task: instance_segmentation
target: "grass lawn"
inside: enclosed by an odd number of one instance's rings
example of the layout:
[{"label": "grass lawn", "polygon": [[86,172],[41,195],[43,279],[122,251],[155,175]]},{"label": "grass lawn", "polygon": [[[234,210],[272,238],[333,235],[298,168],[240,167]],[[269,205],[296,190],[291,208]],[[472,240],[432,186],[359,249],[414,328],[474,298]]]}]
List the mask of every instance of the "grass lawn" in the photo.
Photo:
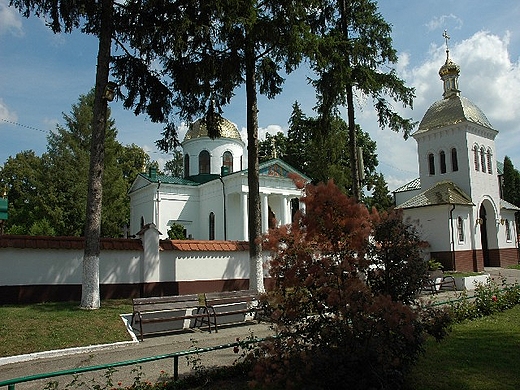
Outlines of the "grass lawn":
[{"label": "grass lawn", "polygon": [[[499,314],[455,325],[449,336],[440,343],[429,340],[426,346],[426,353],[421,357],[411,373],[406,378],[406,390],[431,390],[456,389],[461,390],[516,389],[520,388],[520,321],[520,304],[516,307]],[[0,307],[0,356],[9,356],[46,350],[130,340],[119,314],[132,312],[130,300],[103,301],[101,309],[93,311],[80,310],[78,302],[25,305],[10,305]],[[210,384],[204,389],[247,389],[247,378],[236,377],[232,379],[210,380]]]},{"label": "grass lawn", "polygon": [[515,307],[502,313],[480,319],[455,325],[452,332],[446,339],[439,343],[432,340],[428,343],[426,352],[407,379],[407,389],[422,390],[434,389],[439,390],[445,389],[472,390],[502,389],[520,389],[520,304]]},{"label": "grass lawn", "polygon": [[119,315],[132,312],[131,300],[110,300],[103,301],[100,309],[90,311],[79,309],[79,302],[69,302],[0,306],[0,357],[57,349],[92,345],[131,340]]}]

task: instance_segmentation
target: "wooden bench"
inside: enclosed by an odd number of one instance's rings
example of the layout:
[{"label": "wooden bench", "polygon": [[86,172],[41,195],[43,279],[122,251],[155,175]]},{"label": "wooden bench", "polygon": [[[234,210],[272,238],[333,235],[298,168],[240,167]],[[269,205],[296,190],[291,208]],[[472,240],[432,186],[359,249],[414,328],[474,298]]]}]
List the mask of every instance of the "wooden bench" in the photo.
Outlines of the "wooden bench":
[{"label": "wooden bench", "polygon": [[207,293],[203,294],[203,301],[200,302],[204,304],[205,311],[210,315],[210,328],[212,324],[216,332],[218,332],[218,328],[217,317],[229,316],[234,315],[251,313],[255,316],[261,309],[258,304],[258,292],[251,290],[242,290],[240,291],[231,291]]},{"label": "wooden bench", "polygon": [[133,328],[137,323],[139,324],[140,338],[143,342],[144,335],[143,328],[143,324],[158,323],[164,323],[188,319],[195,319],[195,327],[207,324],[210,333],[211,331],[210,311],[206,309],[204,302],[204,294],[189,294],[187,295],[141,298],[133,298],[133,312],[131,322]]}]

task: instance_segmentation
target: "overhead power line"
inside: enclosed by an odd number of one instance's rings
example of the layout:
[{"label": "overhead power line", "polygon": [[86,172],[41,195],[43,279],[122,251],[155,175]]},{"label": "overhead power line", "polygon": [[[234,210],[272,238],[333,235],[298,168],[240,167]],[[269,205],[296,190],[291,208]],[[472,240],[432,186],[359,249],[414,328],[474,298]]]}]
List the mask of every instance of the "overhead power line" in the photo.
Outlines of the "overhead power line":
[{"label": "overhead power line", "polygon": [[25,128],[45,133],[50,132],[47,130],[43,130],[35,127],[22,124],[4,118],[0,118],[3,121],[10,124]]}]

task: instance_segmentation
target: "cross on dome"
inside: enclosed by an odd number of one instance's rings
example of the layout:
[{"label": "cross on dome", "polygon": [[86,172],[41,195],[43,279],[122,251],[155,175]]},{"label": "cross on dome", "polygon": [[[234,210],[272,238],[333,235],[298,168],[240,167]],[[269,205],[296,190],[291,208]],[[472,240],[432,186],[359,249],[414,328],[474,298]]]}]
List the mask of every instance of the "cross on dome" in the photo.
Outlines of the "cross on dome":
[{"label": "cross on dome", "polygon": [[445,29],[443,35],[445,40],[446,50],[446,59],[445,64],[441,67],[439,71],[439,75],[443,82],[444,90],[443,97],[448,98],[452,96],[458,96],[460,92],[458,88],[458,78],[460,71],[460,67],[449,58],[449,49],[448,42],[450,37]]},{"label": "cross on dome", "polygon": [[447,56],[447,60],[449,57],[449,46],[448,44],[450,37],[447,32],[447,30],[444,30],[443,35],[443,36],[445,39],[446,50]]}]

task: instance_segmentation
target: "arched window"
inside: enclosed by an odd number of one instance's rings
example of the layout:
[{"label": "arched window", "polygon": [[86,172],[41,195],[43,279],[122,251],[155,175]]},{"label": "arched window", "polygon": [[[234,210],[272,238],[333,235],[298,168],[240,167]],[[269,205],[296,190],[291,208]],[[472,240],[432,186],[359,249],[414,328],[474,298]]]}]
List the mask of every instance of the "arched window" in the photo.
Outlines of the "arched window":
[{"label": "arched window", "polygon": [[429,154],[428,155],[428,160],[429,174],[431,175],[435,175],[435,162],[434,155],[435,154],[431,153]]},{"label": "arched window", "polygon": [[440,168],[441,174],[442,174],[446,173],[446,156],[444,151],[441,151],[440,154]]},{"label": "arched window", "polygon": [[204,150],[200,152],[199,157],[199,174],[209,174],[210,172],[210,155],[208,151]]},{"label": "arched window", "polygon": [[475,170],[478,171],[479,171],[479,160],[478,147],[476,144],[473,148],[474,160]]},{"label": "arched window", "polygon": [[508,219],[506,219],[505,222],[506,237],[506,241],[511,241],[511,231],[510,224]]},{"label": "arched window", "polygon": [[215,214],[212,212],[210,212],[209,217],[209,240],[215,240]]},{"label": "arched window", "polygon": [[451,157],[452,171],[454,172],[458,171],[458,165],[457,150],[456,148],[452,148],[451,151]]},{"label": "arched window", "polygon": [[463,219],[459,216],[457,220],[458,235],[458,239],[459,243],[463,243],[465,241],[464,228],[464,224]]},{"label": "arched window", "polygon": [[484,148],[483,147],[480,150],[481,166],[481,170],[484,174],[486,171],[486,156]]},{"label": "arched window", "polygon": [[223,166],[228,168],[228,173],[232,173],[233,171],[233,156],[231,152],[227,151],[223,153],[223,162],[222,164]]},{"label": "arched window", "polygon": [[185,178],[189,176],[190,174],[189,154],[185,154],[184,159],[184,176]]},{"label": "arched window", "polygon": [[488,149],[487,154],[487,170],[489,174],[492,174],[492,154],[490,149]]}]

